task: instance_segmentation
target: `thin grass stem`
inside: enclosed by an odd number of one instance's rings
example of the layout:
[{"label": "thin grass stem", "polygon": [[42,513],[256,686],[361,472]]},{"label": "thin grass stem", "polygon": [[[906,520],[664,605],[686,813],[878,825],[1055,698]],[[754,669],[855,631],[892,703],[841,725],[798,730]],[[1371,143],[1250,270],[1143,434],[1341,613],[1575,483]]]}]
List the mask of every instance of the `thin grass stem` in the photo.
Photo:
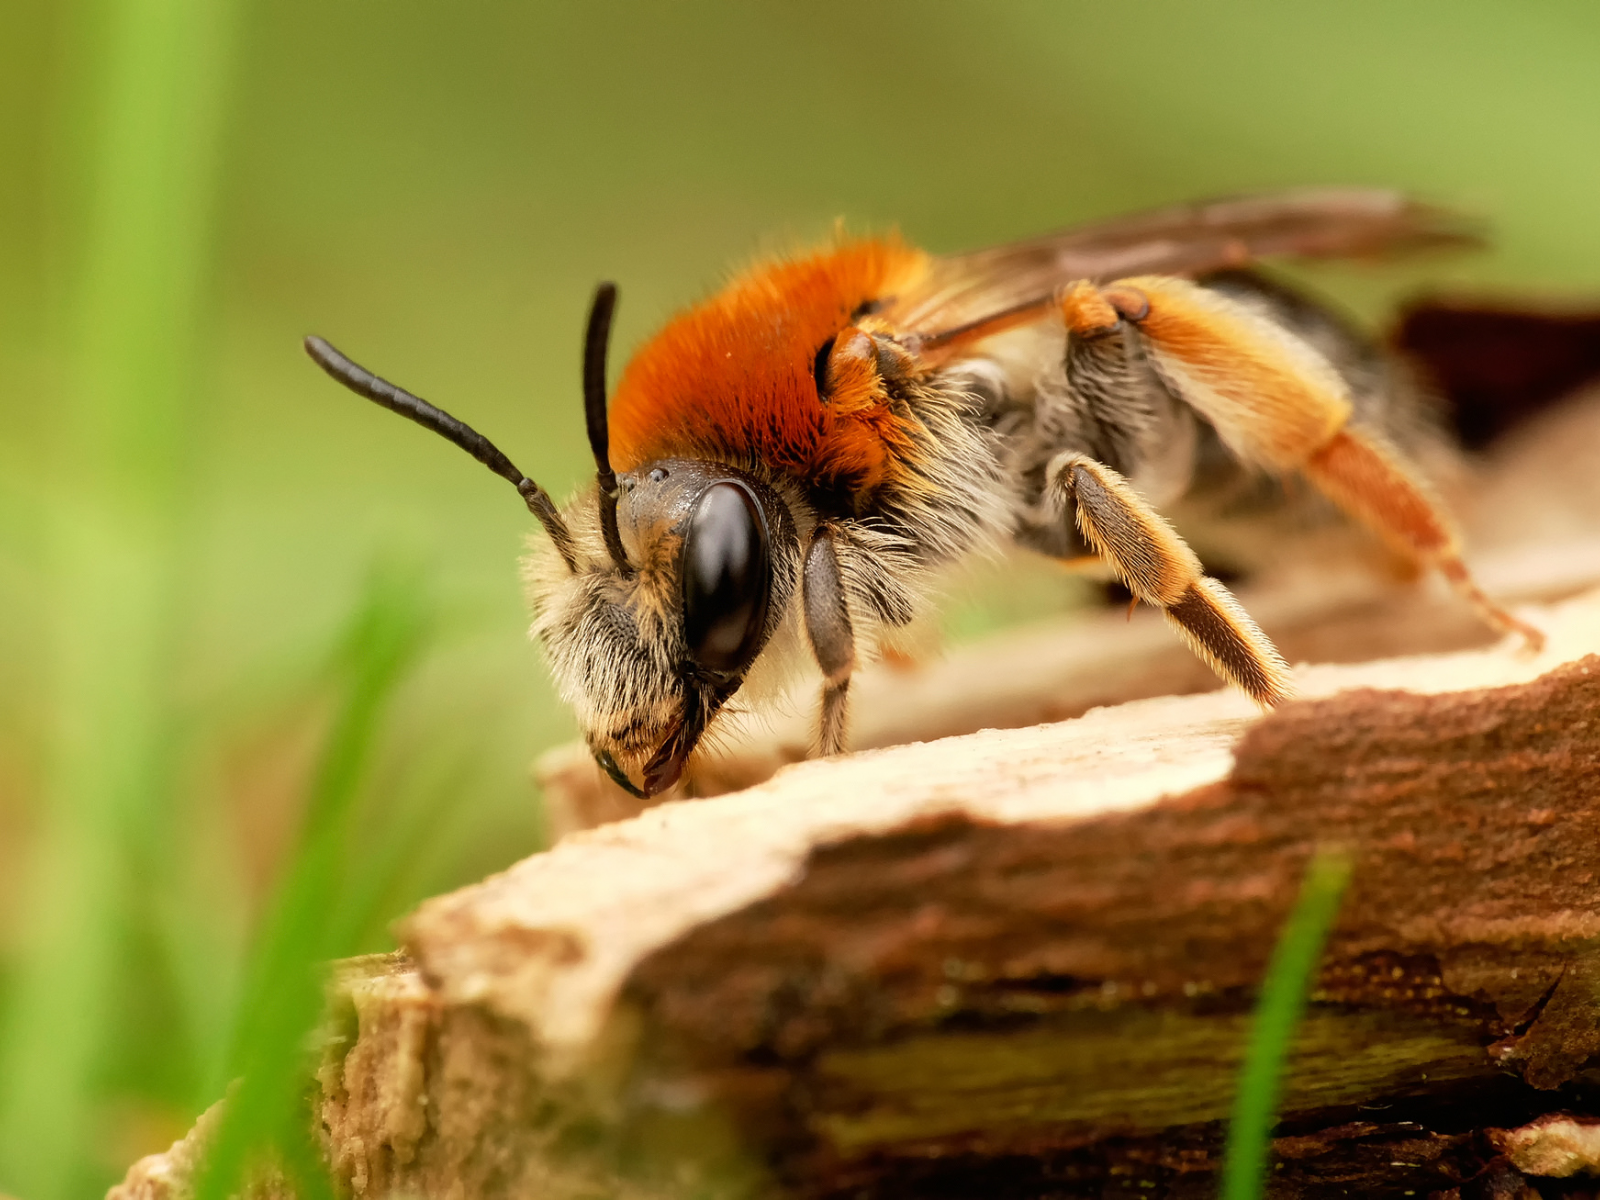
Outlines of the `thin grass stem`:
[{"label": "thin grass stem", "polygon": [[1302,1017],[1328,934],[1336,918],[1351,871],[1349,856],[1337,851],[1319,850],[1309,862],[1297,900],[1280,934],[1264,980],[1253,1019],[1229,1127],[1220,1193],[1223,1200],[1254,1200],[1264,1194],[1270,1146],[1286,1059]]}]

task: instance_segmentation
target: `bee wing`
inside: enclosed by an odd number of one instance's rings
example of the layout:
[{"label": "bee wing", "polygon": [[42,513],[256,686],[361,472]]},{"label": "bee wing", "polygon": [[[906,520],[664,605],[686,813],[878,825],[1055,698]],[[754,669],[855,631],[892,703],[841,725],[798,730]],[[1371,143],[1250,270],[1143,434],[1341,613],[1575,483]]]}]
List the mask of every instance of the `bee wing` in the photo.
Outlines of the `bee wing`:
[{"label": "bee wing", "polygon": [[1323,188],[1297,190],[1178,206],[1079,227],[1010,245],[936,259],[916,286],[887,305],[879,314],[900,331],[919,334],[933,342],[951,343],[1036,318],[1065,284],[1079,280],[1111,280],[1136,274],[1197,275],[1273,256],[1375,258],[1432,247],[1474,245],[1480,240],[1459,217],[1385,189]]}]

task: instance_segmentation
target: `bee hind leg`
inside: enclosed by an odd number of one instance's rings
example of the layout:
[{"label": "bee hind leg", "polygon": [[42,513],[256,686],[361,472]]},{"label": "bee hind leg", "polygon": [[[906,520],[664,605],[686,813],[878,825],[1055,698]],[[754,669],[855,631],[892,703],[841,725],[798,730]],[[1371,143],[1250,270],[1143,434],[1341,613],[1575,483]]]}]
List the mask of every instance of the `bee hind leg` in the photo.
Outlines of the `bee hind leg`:
[{"label": "bee hind leg", "polygon": [[1353,409],[1346,382],[1321,354],[1291,331],[1227,297],[1184,280],[1147,276],[1121,280],[1101,291],[1082,284],[1063,297],[1068,321],[1091,327],[1125,319],[1138,329],[1162,378],[1171,389],[1212,424],[1237,457],[1279,475],[1300,471],[1335,504],[1419,563],[1436,567],[1493,628],[1519,633],[1532,650],[1542,646],[1545,635],[1493,602],[1474,581],[1461,558],[1459,539],[1447,514],[1403,456],[1377,433],[1350,425]]},{"label": "bee hind leg", "polygon": [[1460,556],[1459,538],[1437,502],[1405,466],[1399,455],[1374,436],[1347,427],[1314,452],[1300,469],[1333,502],[1411,558],[1436,567],[1457,592],[1470,602],[1487,624],[1501,632],[1519,634],[1531,651],[1543,649],[1545,634],[1512,614],[1484,594]]},{"label": "bee hind leg", "polygon": [[1167,620],[1214,671],[1265,707],[1275,706],[1293,695],[1289,666],[1229,591],[1217,580],[1205,575],[1196,555],[1169,524],[1116,471],[1081,454],[1067,452],[1052,461],[1048,473],[1052,493],[1063,506],[1073,505],[1077,526],[1090,546],[1106,559],[1135,597],[1160,609]]},{"label": "bee hind leg", "polygon": [[802,602],[805,625],[813,654],[824,676],[817,747],[823,757],[840,753],[846,750],[849,682],[856,664],[854,636],[833,530],[822,524],[814,533],[805,557],[802,586]]}]

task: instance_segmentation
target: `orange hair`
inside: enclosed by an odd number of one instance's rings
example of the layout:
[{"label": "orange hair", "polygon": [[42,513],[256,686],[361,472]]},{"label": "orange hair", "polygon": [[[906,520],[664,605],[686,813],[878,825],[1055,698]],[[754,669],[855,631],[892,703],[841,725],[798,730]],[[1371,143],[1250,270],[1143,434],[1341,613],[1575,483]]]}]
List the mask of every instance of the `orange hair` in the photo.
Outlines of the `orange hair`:
[{"label": "orange hair", "polygon": [[893,469],[896,452],[908,443],[876,380],[855,382],[822,400],[815,382],[815,361],[822,346],[852,324],[864,304],[887,297],[914,280],[926,265],[925,255],[893,239],[851,241],[832,250],[747,271],[718,294],[675,318],[635,353],[618,384],[610,409],[611,457],[617,470],[631,470],[657,458],[682,457],[739,463],[754,460],[809,485],[870,492]]}]

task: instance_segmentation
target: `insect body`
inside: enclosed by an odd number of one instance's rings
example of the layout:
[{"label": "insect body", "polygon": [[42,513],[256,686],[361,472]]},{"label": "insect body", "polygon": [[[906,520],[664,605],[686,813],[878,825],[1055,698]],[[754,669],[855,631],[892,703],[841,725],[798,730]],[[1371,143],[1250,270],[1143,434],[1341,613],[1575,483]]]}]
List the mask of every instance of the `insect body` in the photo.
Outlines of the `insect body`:
[{"label": "insect body", "polygon": [[937,569],[1010,539],[1061,558],[1091,552],[1105,559],[1138,600],[1154,605],[1220,676],[1268,707],[1290,695],[1290,674],[1274,647],[1156,509],[1189,491],[1208,448],[1242,471],[1304,475],[1330,500],[1421,563],[1438,568],[1496,627],[1541,637],[1485,598],[1466,572],[1450,522],[1388,434],[1397,412],[1392,383],[1368,353],[1311,304],[1236,269],[1265,255],[1361,256],[1455,238],[1439,215],[1387,192],[1329,189],[1179,208],[964,256],[933,258],[893,240],[861,240],[753,271],[671,322],[635,354],[607,405],[604,362],[615,289],[602,285],[591,314],[585,354],[585,406],[599,480],[561,511],[486,440],[437,409],[365,372],[318,338],[306,342],[313,357],[346,385],[446,435],[515,484],[549,535],[526,562],[535,631],[598,763],[625,789],[654,796],[675,783],[707,730],[736,694],[755,695],[770,665],[807,652],[822,675],[818,746],[825,755],[844,748],[849,678],[864,654],[919,613]]}]

